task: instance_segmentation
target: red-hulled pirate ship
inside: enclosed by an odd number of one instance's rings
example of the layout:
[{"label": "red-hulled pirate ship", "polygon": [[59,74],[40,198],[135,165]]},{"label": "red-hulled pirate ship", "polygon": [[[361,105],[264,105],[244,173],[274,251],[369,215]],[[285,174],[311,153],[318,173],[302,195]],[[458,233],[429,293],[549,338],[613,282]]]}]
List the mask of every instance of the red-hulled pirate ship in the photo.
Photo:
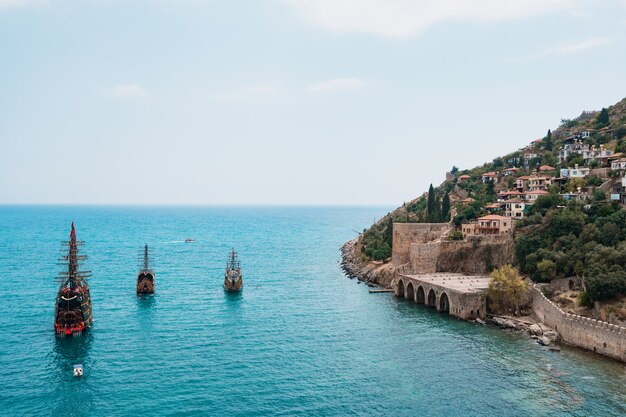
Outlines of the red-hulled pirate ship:
[{"label": "red-hulled pirate ship", "polygon": [[79,335],[91,326],[92,322],[92,307],[87,279],[90,275],[90,271],[82,271],[79,269],[82,261],[87,258],[83,255],[79,255],[79,247],[85,243],[81,241],[77,241],[74,223],[72,221],[70,236],[70,240],[62,244],[68,247],[67,254],[63,255],[60,259],[63,265],[67,266],[67,271],[61,272],[59,276],[61,283],[56,299],[54,327],[58,335]]},{"label": "red-hulled pirate ship", "polygon": [[137,279],[136,289],[138,294],[150,294],[154,293],[155,283],[155,275],[154,271],[150,268],[149,263],[149,252],[148,245],[146,244],[143,251],[143,261],[138,274]]},{"label": "red-hulled pirate ship", "polygon": [[227,262],[224,282],[224,286],[227,291],[239,291],[243,288],[242,274],[239,261],[236,252],[233,248],[231,251],[229,260]]}]

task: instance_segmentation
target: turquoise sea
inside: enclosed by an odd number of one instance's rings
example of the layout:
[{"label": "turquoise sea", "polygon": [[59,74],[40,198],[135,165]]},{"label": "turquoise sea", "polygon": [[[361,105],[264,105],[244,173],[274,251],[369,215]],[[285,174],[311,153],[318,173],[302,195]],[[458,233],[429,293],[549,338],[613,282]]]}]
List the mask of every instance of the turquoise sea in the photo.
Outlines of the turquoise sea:
[{"label": "turquoise sea", "polygon": [[[349,415],[416,416],[626,416],[626,365],[565,346],[560,353],[550,352],[527,337],[457,320],[386,294],[369,294],[367,286],[345,278],[339,266],[341,244],[388,211],[386,207],[0,207],[0,416],[71,416],[192,415],[241,416],[284,415],[338,416]],[[76,224],[78,238],[85,241],[86,268],[94,273],[90,281],[95,322],[91,331],[79,338],[56,338],[52,327],[60,242],[68,237],[72,219]],[[135,293],[137,254],[145,242],[155,250],[156,295],[139,299]],[[231,245],[238,250],[244,271],[245,290],[236,296],[222,291],[222,272]],[[86,375],[79,379],[71,376],[73,364],[83,363]],[[195,238],[196,243],[184,243],[184,238]]]}]

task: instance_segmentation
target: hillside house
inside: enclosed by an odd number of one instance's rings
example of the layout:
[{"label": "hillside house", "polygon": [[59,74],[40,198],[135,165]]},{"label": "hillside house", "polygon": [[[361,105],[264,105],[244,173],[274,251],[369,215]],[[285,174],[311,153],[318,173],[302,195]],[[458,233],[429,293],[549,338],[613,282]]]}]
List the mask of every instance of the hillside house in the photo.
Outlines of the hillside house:
[{"label": "hillside house", "polygon": [[529,181],[531,177],[529,176],[521,176],[517,178],[516,183],[516,188],[519,192],[523,192],[527,190],[528,186],[528,181]]},{"label": "hillside house", "polygon": [[611,170],[616,171],[624,171],[626,168],[626,158],[620,158],[613,160],[611,163]]},{"label": "hillside house", "polygon": [[604,145],[600,145],[599,149],[594,146],[587,150],[588,151],[583,151],[582,155],[585,162],[587,164],[594,162],[601,166],[607,166],[609,159],[614,153],[614,152],[608,149],[604,148]]},{"label": "hillside house", "polygon": [[514,191],[510,191],[500,192],[498,195],[498,201],[503,202],[511,199],[523,197],[523,193],[520,192],[516,190],[512,190]]},{"label": "hillside house", "polygon": [[619,201],[621,205],[626,205],[626,176],[614,182],[611,196],[611,200],[615,201]]},{"label": "hillside house", "polygon": [[528,191],[545,190],[547,190],[552,184],[552,177],[530,177],[528,181]]},{"label": "hillside house", "polygon": [[526,200],[526,202],[531,204],[535,202],[539,197],[550,194],[547,191],[543,190],[536,190],[534,191],[530,191],[525,194]]},{"label": "hillside house", "polygon": [[530,206],[526,202],[519,198],[515,198],[504,202],[504,209],[505,217],[515,219],[519,219],[523,218],[527,208]]},{"label": "hillside house", "polygon": [[501,203],[492,203],[490,204],[489,204],[484,207],[488,212],[493,213],[497,212],[502,210],[502,206]]},{"label": "hillside house", "polygon": [[566,161],[568,157],[574,154],[585,155],[589,155],[590,149],[589,145],[583,143],[578,140],[574,140],[570,142],[565,141],[557,155],[557,159],[560,164]]},{"label": "hillside house", "polygon": [[590,194],[579,192],[577,193],[563,193],[559,195],[565,200],[568,201],[574,201],[578,203],[582,203],[588,201],[586,200],[590,200],[593,196]]},{"label": "hillside house", "polygon": [[555,170],[555,168],[551,166],[547,165],[543,165],[538,168],[538,171],[543,173],[547,172],[551,172]]},{"label": "hillside house", "polygon": [[458,182],[463,182],[469,180],[471,177],[468,175],[462,175],[458,177]]},{"label": "hillside house", "polygon": [[525,150],[522,155],[524,160],[524,164],[528,169],[529,163],[532,159],[536,159],[539,156],[537,152],[533,149],[534,150]]},{"label": "hillside house", "polygon": [[583,178],[589,175],[591,169],[587,167],[580,167],[577,165],[573,168],[565,168],[560,170],[560,173],[561,177],[570,178]]},{"label": "hillside house", "polygon": [[502,175],[505,176],[516,176],[514,175],[518,174],[516,173],[522,169],[515,167],[511,167],[513,168],[507,168],[502,170]]},{"label": "hillside house", "polygon": [[513,222],[508,218],[503,216],[491,214],[479,218],[476,225],[475,230],[476,234],[481,235],[506,234],[510,233],[513,227]]},{"label": "hillside house", "polygon": [[483,183],[487,183],[489,181],[493,181],[494,184],[498,182],[498,176],[496,172],[488,172],[482,175],[482,181]]}]

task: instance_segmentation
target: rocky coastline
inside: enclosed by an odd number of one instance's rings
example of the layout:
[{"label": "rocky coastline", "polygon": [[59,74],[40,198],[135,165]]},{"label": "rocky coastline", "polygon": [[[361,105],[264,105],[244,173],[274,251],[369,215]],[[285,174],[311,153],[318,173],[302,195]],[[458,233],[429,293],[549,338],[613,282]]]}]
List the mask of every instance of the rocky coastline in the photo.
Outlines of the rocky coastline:
[{"label": "rocky coastline", "polygon": [[395,271],[391,263],[369,261],[363,256],[358,243],[359,237],[345,243],[341,248],[342,261],[340,266],[348,278],[355,279],[366,283],[384,288],[391,288],[393,278]]}]

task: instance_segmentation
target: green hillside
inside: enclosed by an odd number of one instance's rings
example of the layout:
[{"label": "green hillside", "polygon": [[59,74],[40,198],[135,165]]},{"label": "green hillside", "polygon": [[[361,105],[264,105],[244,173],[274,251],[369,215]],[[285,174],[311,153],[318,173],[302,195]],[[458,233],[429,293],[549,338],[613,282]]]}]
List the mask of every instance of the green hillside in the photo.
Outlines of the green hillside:
[{"label": "green hillside", "polygon": [[[516,218],[514,233],[517,267],[535,281],[546,282],[556,278],[576,276],[585,278],[586,290],[581,296],[582,303],[589,304],[596,300],[605,300],[626,294],[626,212],[623,205],[626,201],[626,191],[621,183],[626,171],[619,163],[622,159],[621,151],[626,155],[626,99],[601,111],[585,112],[573,119],[563,119],[557,128],[547,132],[543,138],[532,140],[527,146],[472,169],[451,168],[444,182],[415,199],[405,203],[365,231],[361,237],[362,251],[371,260],[386,260],[391,256],[392,222],[453,222],[458,230],[452,233],[450,239],[463,239],[459,226],[487,214],[507,215]],[[516,213],[506,212],[507,202],[517,202],[524,209]]]}]

